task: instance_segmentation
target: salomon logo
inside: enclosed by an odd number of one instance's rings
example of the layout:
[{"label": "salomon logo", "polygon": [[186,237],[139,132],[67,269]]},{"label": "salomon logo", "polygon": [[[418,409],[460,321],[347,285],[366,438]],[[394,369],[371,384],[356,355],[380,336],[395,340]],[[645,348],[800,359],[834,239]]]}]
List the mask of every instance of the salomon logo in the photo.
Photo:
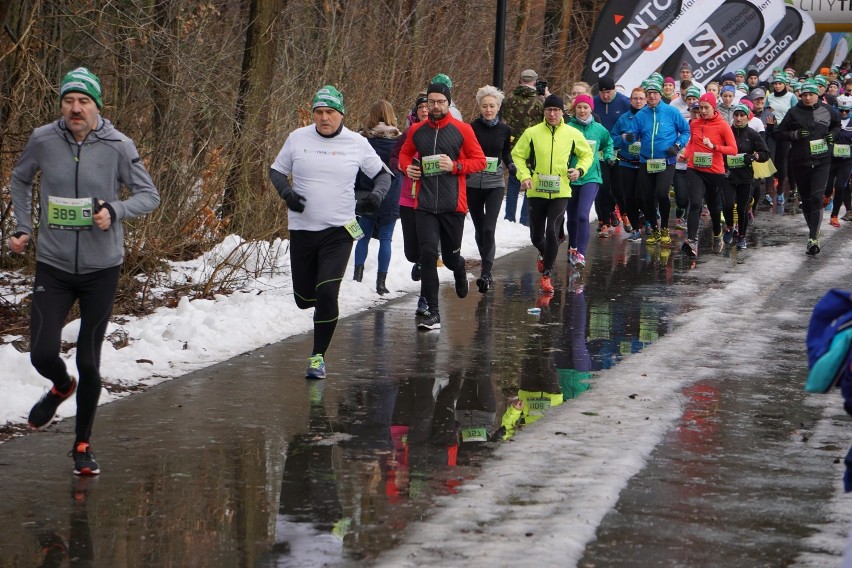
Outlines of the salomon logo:
[{"label": "salomon logo", "polygon": [[711,57],[717,52],[723,49],[723,43],[719,37],[707,23],[703,23],[698,29],[694,35],[685,45],[697,64],[699,64]]}]

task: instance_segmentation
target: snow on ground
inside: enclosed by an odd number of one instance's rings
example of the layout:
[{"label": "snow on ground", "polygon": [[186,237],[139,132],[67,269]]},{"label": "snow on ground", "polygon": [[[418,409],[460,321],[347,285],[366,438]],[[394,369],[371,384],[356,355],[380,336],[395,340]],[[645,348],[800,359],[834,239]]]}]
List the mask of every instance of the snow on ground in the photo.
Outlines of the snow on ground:
[{"label": "snow on ground", "polygon": [[[214,268],[226,273],[237,258],[247,270],[233,274],[233,279],[243,282],[238,290],[230,295],[218,295],[212,300],[182,298],[176,308],[161,308],[144,318],[121,317],[122,324],[110,323],[106,335],[126,333],[129,344],[117,350],[108,340],[103,347],[101,373],[106,380],[126,386],[151,385],[227,359],[237,355],[312,329],[313,310],[298,310],[293,299],[287,240],[268,244],[247,243],[237,236],[229,236],[213,250],[196,260],[171,264],[172,272],[160,286],[165,287],[207,280]],[[371,242],[362,284],[352,281],[354,250],[342,285],[339,304],[341,317],[348,316],[391,299],[419,290],[419,284],[410,279],[411,264],[405,260],[400,224],[398,222],[393,242],[393,253],[387,283],[391,293],[382,298],[375,291],[378,241]],[[25,423],[31,407],[50,385],[30,365],[29,353],[20,353],[10,342],[18,337],[7,336],[0,348],[0,368],[4,369],[0,387],[0,423]],[[529,245],[528,227],[502,220],[502,213],[497,228],[497,257]],[[467,217],[461,254],[467,258],[479,259],[472,223]],[[74,344],[79,328],[79,319],[69,323],[63,330],[63,340]],[[77,409],[72,398],[60,407],[57,417],[73,416]],[[76,374],[75,360],[76,348],[63,355],[71,372]],[[103,404],[125,395],[111,394],[104,390],[99,401]],[[441,281],[453,281],[452,272],[439,268]],[[471,286],[479,274],[477,269],[470,274]]]},{"label": "snow on ground", "polygon": [[[465,485],[459,495],[441,498],[427,519],[409,527],[402,545],[381,555],[378,566],[470,565],[507,566],[575,566],[607,512],[615,506],[622,488],[642,469],[652,451],[682,413],[684,404],[679,391],[688,384],[736,367],[739,379],[783,370],[783,361],[749,356],[780,340],[804,342],[804,334],[791,338],[786,322],[801,321],[801,315],[791,311],[762,309],[765,299],[784,291],[785,282],[809,260],[800,241],[790,245],[749,249],[745,269],[726,272],[721,258],[705,258],[695,272],[698,278],[721,280],[722,287],[710,287],[695,301],[696,309],[677,317],[674,330],[637,354],[629,355],[614,368],[598,373],[592,381],[606,384],[606,388],[592,389],[568,404],[551,409],[548,419],[539,421],[516,434],[513,444],[502,444],[477,480]],[[834,500],[829,504],[830,524],[821,528],[807,543],[825,554],[811,554],[798,560],[801,566],[836,566],[852,522],[851,497],[842,493],[842,463],[831,473],[838,482]],[[826,237],[822,248],[833,260],[810,276],[808,286],[815,290],[848,285],[852,253],[852,242],[837,251]],[[812,395],[810,403],[825,406],[824,418],[812,444],[850,439],[838,392],[828,395]],[[778,219],[795,230],[805,229],[800,216]],[[703,362],[683,374],[683,360]],[[730,337],[738,337],[737,349],[731,349]],[[707,333],[714,328],[726,333]]]}]

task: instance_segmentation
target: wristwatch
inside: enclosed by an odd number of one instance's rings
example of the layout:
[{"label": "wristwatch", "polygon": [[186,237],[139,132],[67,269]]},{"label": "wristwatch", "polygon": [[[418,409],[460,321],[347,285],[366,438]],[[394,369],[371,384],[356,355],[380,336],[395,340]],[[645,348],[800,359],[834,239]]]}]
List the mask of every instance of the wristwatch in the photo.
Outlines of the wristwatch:
[{"label": "wristwatch", "polygon": [[461,161],[456,161],[455,168],[456,172],[459,174],[463,173],[462,172],[462,164],[459,162]]}]

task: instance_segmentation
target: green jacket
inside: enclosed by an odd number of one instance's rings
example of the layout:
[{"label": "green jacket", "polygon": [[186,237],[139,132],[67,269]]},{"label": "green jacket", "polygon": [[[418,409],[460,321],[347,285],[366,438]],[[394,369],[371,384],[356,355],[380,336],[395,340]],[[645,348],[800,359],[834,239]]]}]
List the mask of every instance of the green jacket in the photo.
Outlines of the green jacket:
[{"label": "green jacket", "polygon": [[577,186],[593,182],[600,184],[603,182],[599,163],[599,159],[605,161],[614,159],[613,143],[609,131],[600,123],[596,121],[592,121],[589,125],[585,125],[576,119],[576,117],[572,117],[568,123],[572,127],[580,131],[585,139],[594,143],[597,159],[593,160],[592,166],[588,169],[583,177],[573,183]]},{"label": "green jacket", "polygon": [[[525,130],[512,151],[512,158],[517,168],[517,179],[522,181],[532,178],[532,186],[526,193],[529,198],[533,197],[550,199],[571,197],[571,189],[568,174],[569,165],[573,157],[577,158],[575,168],[582,169],[584,176],[597,161],[589,144],[578,130],[567,125],[562,119],[559,124],[553,128],[544,121]],[[559,176],[559,187],[557,191],[542,191],[539,181],[540,175],[550,175]]]}]

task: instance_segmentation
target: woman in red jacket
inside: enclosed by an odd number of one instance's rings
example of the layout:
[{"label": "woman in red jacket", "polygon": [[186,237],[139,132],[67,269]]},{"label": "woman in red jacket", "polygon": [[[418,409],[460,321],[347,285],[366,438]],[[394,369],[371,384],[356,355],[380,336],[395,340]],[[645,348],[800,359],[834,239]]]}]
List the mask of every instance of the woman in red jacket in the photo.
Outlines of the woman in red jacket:
[{"label": "woman in red jacket", "polygon": [[689,189],[689,206],[687,224],[687,239],[682,246],[682,250],[689,256],[696,257],[698,249],[697,236],[701,211],[705,198],[709,209],[713,226],[714,244],[722,242],[719,190],[724,180],[725,167],[724,156],[737,154],[736,142],[730,125],[717,111],[717,103],[714,95],[710,93],[702,96],[699,100],[699,118],[692,120],[690,124],[690,140],[678,159],[687,163],[687,181]]}]

